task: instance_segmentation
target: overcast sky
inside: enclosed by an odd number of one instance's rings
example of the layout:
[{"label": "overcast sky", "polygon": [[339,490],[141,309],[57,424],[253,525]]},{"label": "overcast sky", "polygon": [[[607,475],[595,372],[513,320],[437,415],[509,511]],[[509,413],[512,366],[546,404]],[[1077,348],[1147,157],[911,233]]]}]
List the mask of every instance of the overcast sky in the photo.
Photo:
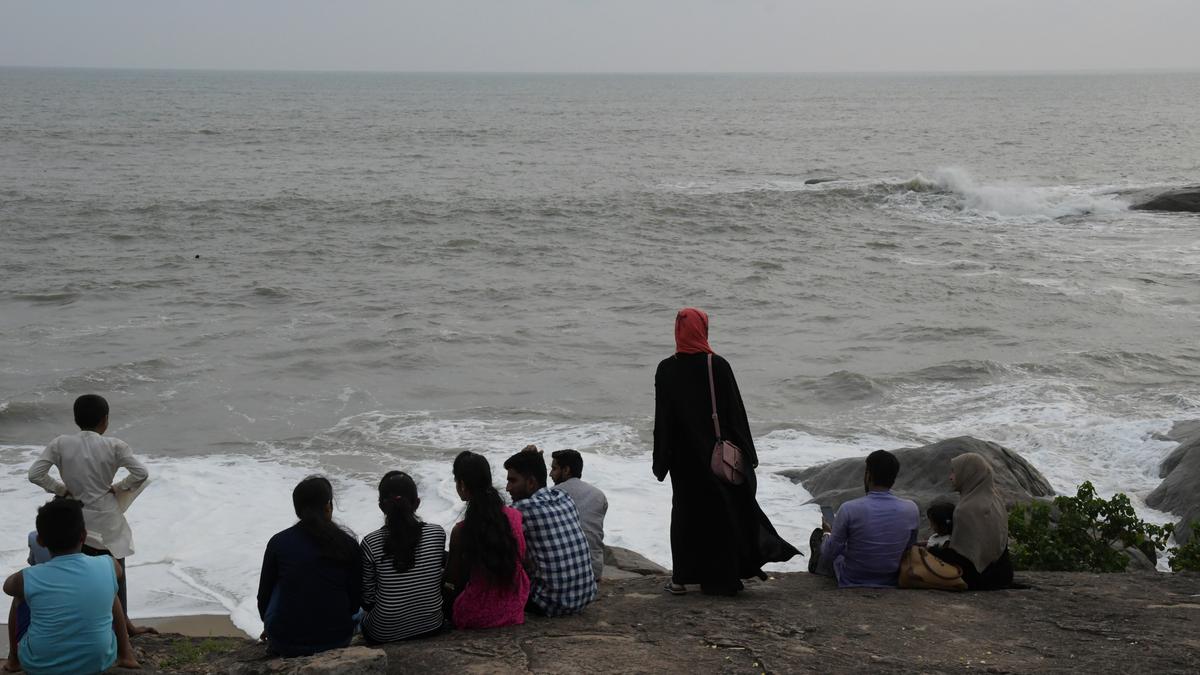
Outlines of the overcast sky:
[{"label": "overcast sky", "polygon": [[1159,69],[1200,69],[1200,0],[420,0],[29,0],[0,0],[0,65],[248,69],[451,71],[745,72],[914,71],[1028,71]]}]

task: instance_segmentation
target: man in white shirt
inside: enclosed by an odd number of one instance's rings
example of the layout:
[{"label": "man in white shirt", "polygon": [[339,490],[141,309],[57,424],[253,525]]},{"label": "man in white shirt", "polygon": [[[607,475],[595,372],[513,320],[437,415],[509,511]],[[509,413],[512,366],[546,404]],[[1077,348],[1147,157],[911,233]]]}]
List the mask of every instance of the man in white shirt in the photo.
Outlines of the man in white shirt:
[{"label": "man in white shirt", "polygon": [[[82,552],[91,555],[108,555],[115,559],[125,573],[125,558],[134,552],[132,533],[123,511],[148,480],[148,471],[134,456],[129,445],[118,439],[101,435],[108,429],[109,405],[102,396],[91,394],[79,397],[74,404],[74,420],[81,430],[78,434],[61,435],[53,440],[29,469],[28,475],[31,482],[58,496],[67,496],[82,501],[87,535]],[[126,573],[121,575],[118,594],[125,613],[130,634],[135,634],[152,630],[133,626],[128,620]],[[119,482],[112,483],[119,468],[125,468],[129,474]],[[49,474],[51,467],[57,467],[61,480],[57,480]]]},{"label": "man in white shirt", "polygon": [[583,467],[581,454],[571,448],[552,453],[551,477],[554,482],[554,489],[564,492],[570,496],[575,503],[579,515],[579,519],[588,544],[595,578],[600,581],[604,564],[604,521],[608,506],[607,499],[603,492],[594,486],[580,480]]}]

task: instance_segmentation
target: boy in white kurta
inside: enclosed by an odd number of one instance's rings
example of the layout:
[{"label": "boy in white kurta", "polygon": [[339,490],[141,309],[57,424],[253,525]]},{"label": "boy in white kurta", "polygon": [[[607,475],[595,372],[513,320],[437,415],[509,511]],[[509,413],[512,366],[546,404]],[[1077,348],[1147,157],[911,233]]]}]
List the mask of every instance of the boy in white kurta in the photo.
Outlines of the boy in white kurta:
[{"label": "boy in white kurta", "polygon": [[[109,405],[102,396],[90,394],[79,397],[74,404],[75,423],[82,429],[79,433],[59,436],[50,443],[29,470],[29,481],[56,495],[72,497],[83,502],[87,536],[82,552],[92,555],[108,555],[115,559],[125,573],[125,558],[134,552],[132,533],[124,514],[124,507],[141,490],[148,478],[148,470],[134,457],[130,446],[119,439],[102,436],[108,427]],[[122,575],[119,591],[122,606],[128,618],[126,574]],[[120,482],[112,482],[119,468],[125,468],[129,474]],[[57,467],[61,481],[49,475],[51,467]],[[126,618],[131,633],[147,632],[130,624]]]}]

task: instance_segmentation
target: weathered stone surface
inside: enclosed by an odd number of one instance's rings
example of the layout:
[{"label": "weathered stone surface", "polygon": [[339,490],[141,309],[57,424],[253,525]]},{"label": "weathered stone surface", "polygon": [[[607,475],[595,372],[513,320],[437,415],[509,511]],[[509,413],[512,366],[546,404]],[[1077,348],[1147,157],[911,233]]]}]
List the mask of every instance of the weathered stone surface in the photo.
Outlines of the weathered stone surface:
[{"label": "weathered stone surface", "polygon": [[1200,458],[1200,436],[1185,435],[1192,440],[1182,444],[1171,453],[1159,470],[1166,475],[1161,484],[1146,497],[1146,504],[1152,508],[1173,513],[1182,517],[1175,527],[1175,538],[1178,543],[1185,544],[1191,539],[1192,534],[1191,525],[1200,521]]},{"label": "weathered stone surface", "polygon": [[[916,501],[923,512],[933,503],[939,501],[957,502],[958,497],[949,483],[950,460],[960,454],[976,451],[990,461],[994,469],[996,485],[1008,506],[1054,496],[1053,489],[1041,473],[1018,454],[994,443],[963,436],[916,448],[906,448],[893,451],[900,462],[900,473],[894,488],[896,494]],[[838,508],[843,502],[863,496],[864,457],[839,460],[801,470],[787,470],[780,473],[805,487],[813,496],[813,502]]]},{"label": "weathered stone surface", "polygon": [[[665,574],[670,571],[634,551],[619,547],[605,546],[605,564],[606,568],[610,566],[637,575],[650,575]],[[604,575],[608,576],[607,568]]]},{"label": "weathered stone surface", "polygon": [[381,649],[362,646],[352,646],[347,648],[333,650],[307,657],[283,659],[277,658],[232,664],[228,671],[232,675],[364,675],[388,672],[388,660],[386,652]]},{"label": "weathered stone surface", "polygon": [[[645,577],[603,585],[600,599],[578,616],[550,619],[530,616],[525,625],[491,630],[450,632],[428,639],[385,645],[388,673],[799,673],[1021,672],[1200,673],[1200,639],[1195,628],[1200,620],[1200,578],[1192,574],[1145,574],[1119,575],[1020,573],[1017,580],[1032,585],[1033,589],[960,594],[876,589],[838,590],[830,579],[795,572],[750,585],[736,598],[715,598],[692,593],[678,598],[661,592],[667,577]],[[264,659],[263,648],[246,639],[243,647],[209,655],[206,661],[175,672],[228,673],[241,664]],[[180,636],[140,636],[134,640],[147,672],[161,672],[156,665]]]},{"label": "weathered stone surface", "polygon": [[1132,195],[1133,203],[1130,208],[1136,210],[1147,210],[1177,212],[1195,212],[1200,213],[1200,185],[1176,189],[1156,191],[1144,191]]}]

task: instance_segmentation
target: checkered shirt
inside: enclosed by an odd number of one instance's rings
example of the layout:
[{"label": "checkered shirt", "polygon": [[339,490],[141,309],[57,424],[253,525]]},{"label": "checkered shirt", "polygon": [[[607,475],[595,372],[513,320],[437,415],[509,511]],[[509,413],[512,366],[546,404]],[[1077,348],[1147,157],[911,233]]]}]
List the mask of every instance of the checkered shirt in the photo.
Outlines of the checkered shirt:
[{"label": "checkered shirt", "polygon": [[522,515],[528,556],[533,563],[533,569],[530,573],[530,600],[550,617],[578,613],[597,596],[597,585],[593,572],[589,548],[579,520],[577,509],[571,497],[564,492],[543,487],[526,499],[516,501],[513,505]]}]

